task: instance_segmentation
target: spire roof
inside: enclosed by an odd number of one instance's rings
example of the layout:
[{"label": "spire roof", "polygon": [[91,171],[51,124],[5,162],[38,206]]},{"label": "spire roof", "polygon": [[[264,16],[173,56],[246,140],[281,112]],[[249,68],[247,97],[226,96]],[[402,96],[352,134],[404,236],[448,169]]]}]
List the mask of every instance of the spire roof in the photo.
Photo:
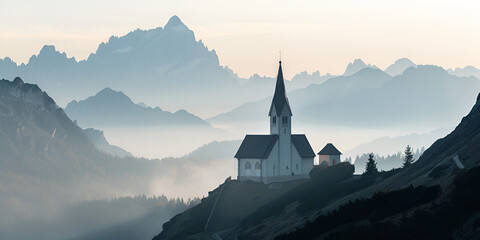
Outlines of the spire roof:
[{"label": "spire roof", "polygon": [[292,113],[286,93],[281,63],[283,62],[279,61],[279,68],[277,76],[276,85],[274,94],[269,114],[269,116],[270,116],[274,115],[272,113],[274,107],[277,115],[280,115],[285,105],[287,107],[291,117]]}]

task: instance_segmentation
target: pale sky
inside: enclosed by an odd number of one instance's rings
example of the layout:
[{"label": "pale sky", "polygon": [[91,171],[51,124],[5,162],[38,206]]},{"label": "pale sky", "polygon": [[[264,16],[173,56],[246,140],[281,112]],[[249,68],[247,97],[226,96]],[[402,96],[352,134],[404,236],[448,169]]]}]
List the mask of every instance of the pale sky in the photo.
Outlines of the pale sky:
[{"label": "pale sky", "polygon": [[221,0],[206,1],[192,0],[163,1],[159,0],[130,1],[124,0],[84,0],[80,1],[64,0],[0,0],[0,58],[9,57],[18,63],[27,62],[31,54],[37,54],[44,44],[53,44],[60,51],[79,60],[87,58],[90,53],[95,52],[100,43],[108,40],[111,35],[122,36],[135,29],[147,29],[164,26],[172,15],[176,15],[211,49],[215,49],[222,65],[227,65],[242,77],[248,77],[255,73],[274,77],[276,73],[278,56],[281,49],[285,75],[288,79],[300,71],[341,74],[348,63],[359,57],[367,63],[374,64],[383,69],[400,57],[406,57],[418,64],[434,64],[448,68],[463,67],[469,64],[480,68],[480,1],[403,0],[399,1],[381,0],[362,1],[358,0],[300,0],[294,1],[274,0],[270,1],[252,0],[233,1]]}]

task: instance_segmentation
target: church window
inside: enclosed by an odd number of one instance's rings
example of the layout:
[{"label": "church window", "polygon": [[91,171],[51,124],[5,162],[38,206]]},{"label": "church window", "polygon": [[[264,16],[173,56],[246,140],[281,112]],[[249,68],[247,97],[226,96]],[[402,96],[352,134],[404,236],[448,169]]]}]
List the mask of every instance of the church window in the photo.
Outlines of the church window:
[{"label": "church window", "polygon": [[286,128],[284,128],[284,134],[286,134]]},{"label": "church window", "polygon": [[255,165],[255,169],[261,169],[261,165],[258,161]]},{"label": "church window", "polygon": [[275,124],[276,124],[276,117],[272,117],[272,123]]},{"label": "church window", "polygon": [[251,165],[250,162],[246,162],[245,167],[246,171],[247,170],[251,169]]},{"label": "church window", "polygon": [[296,164],[296,169],[298,169],[298,164]]}]

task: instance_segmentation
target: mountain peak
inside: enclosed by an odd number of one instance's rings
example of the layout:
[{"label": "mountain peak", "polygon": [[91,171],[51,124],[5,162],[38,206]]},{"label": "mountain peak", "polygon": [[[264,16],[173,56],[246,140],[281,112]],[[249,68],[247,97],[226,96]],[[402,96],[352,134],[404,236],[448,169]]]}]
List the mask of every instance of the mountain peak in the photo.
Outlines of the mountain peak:
[{"label": "mountain peak", "polygon": [[44,45],[41,50],[39,54],[40,55],[50,55],[55,53],[56,51],[57,53],[55,46],[53,45]]},{"label": "mountain peak", "polygon": [[349,76],[354,74],[359,71],[367,67],[372,68],[377,68],[376,66],[368,64],[368,65],[359,58],[358,58],[353,61],[353,63],[348,64],[346,69],[343,75],[345,76]]},{"label": "mountain peak", "polygon": [[417,65],[407,58],[401,58],[397,60],[391,65],[385,69],[385,72],[392,76],[396,76],[401,74],[408,68],[412,67],[416,67]]},{"label": "mountain peak", "polygon": [[171,17],[167,23],[164,28],[166,30],[172,30],[180,32],[189,30],[187,26],[182,22],[178,16],[175,15]]},{"label": "mountain peak", "polygon": [[24,81],[19,77],[15,77],[14,81],[13,79],[13,84],[17,86],[23,85],[24,83]]},{"label": "mountain peak", "polygon": [[122,91],[116,91],[108,87],[106,87],[95,95],[94,97],[98,97],[103,98],[103,97],[110,98],[114,98],[117,100],[121,100],[119,99],[131,101],[129,97],[125,95]]}]

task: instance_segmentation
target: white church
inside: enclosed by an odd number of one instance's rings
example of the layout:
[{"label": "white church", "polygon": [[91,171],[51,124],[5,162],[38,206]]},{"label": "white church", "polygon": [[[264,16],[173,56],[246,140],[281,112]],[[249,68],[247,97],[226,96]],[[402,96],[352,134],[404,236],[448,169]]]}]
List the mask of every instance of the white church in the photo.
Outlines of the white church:
[{"label": "white church", "polygon": [[291,121],[292,113],[286,93],[282,69],[280,60],[274,96],[271,105],[268,116],[270,121],[270,135],[246,135],[235,156],[238,161],[238,180],[242,181],[251,180],[266,183],[295,180],[295,179],[310,178],[309,174],[314,166],[314,162],[315,154],[308,140],[304,134],[291,134]]}]

